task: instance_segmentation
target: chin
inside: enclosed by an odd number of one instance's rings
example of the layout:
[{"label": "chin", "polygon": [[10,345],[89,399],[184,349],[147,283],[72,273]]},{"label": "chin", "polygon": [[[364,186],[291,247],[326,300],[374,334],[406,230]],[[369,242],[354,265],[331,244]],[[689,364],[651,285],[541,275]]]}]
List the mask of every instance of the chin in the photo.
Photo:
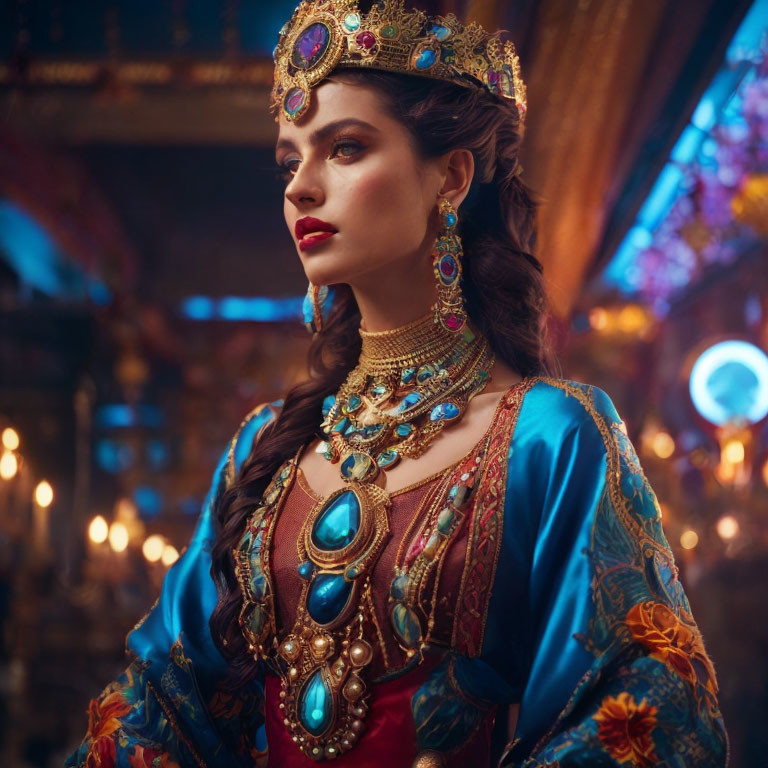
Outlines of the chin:
[{"label": "chin", "polygon": [[302,263],[307,280],[315,285],[331,285],[341,283],[349,283],[354,272],[350,265],[341,264],[338,258],[334,258],[329,255],[325,258],[319,254],[314,254],[308,258],[305,256]]}]

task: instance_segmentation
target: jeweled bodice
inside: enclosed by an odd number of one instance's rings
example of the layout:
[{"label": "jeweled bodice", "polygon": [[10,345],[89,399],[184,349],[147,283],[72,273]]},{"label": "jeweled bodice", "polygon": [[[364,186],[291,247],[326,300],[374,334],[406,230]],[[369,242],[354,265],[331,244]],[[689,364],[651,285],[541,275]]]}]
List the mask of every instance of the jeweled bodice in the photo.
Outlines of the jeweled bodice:
[{"label": "jeweled bodice", "polygon": [[[389,615],[389,595],[395,575],[395,563],[398,552],[411,545],[406,536],[414,531],[414,516],[439,492],[444,473],[440,473],[392,495],[390,515],[391,536],[384,546],[371,575],[374,608],[380,637],[374,649],[374,657],[370,667],[372,676],[376,678],[402,666],[407,659],[394,636]],[[285,504],[276,523],[271,555],[276,607],[276,620],[279,640],[290,631],[298,607],[303,581],[297,570],[297,532],[319,498],[310,488],[300,471],[287,494]],[[438,601],[440,608],[434,635],[449,640],[453,614],[453,594],[460,578],[465,554],[458,539],[447,554],[441,575]],[[316,532],[326,522],[328,539],[347,538],[353,516],[345,511],[338,513],[332,519],[333,509],[324,522],[320,520]]]}]

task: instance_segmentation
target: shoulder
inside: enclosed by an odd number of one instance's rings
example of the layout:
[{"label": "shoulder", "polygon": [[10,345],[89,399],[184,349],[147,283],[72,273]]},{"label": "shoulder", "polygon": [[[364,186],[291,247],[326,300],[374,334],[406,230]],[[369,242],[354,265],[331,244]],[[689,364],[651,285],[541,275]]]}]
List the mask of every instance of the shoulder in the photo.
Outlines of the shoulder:
[{"label": "shoulder", "polygon": [[282,405],[282,399],[271,402],[263,403],[254,408],[244,417],[229,444],[225,455],[224,468],[226,483],[230,484],[234,479],[243,463],[250,454],[254,441],[262,428],[276,417]]},{"label": "shoulder", "polygon": [[626,428],[610,396],[602,389],[594,385],[567,379],[547,377],[534,377],[522,403],[520,417],[524,429],[529,429],[552,441],[561,442],[578,431],[582,438],[603,444],[607,448],[615,439],[615,431],[626,433]]}]

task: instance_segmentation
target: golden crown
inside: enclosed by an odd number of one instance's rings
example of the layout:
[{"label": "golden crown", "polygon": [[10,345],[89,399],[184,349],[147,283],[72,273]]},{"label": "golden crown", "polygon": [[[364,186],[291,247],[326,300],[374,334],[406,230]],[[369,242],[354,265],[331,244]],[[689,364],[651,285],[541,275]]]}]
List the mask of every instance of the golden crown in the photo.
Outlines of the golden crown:
[{"label": "golden crown", "polygon": [[320,0],[311,3],[303,0],[284,26],[274,53],[275,76],[271,99],[272,111],[280,110],[287,120],[296,121],[309,107],[312,88],[337,68],[371,68],[452,81],[465,86],[483,86],[493,94],[515,102],[522,122],[526,109],[526,93],[514,44],[500,39],[499,33],[489,34],[477,22],[465,25],[454,15],[430,16],[419,10],[405,11],[404,0],[382,0],[374,2],[369,13],[360,12],[357,0]]}]

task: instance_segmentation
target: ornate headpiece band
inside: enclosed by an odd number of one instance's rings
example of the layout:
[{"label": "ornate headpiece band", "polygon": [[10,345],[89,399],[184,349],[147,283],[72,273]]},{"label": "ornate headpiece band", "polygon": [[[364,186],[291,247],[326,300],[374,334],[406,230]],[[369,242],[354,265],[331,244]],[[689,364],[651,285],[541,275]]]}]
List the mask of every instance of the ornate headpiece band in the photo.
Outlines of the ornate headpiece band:
[{"label": "ornate headpiece band", "polygon": [[281,31],[279,41],[274,53],[275,75],[271,101],[273,111],[280,110],[288,121],[294,121],[303,115],[309,107],[312,88],[337,68],[372,68],[451,81],[462,85],[486,87],[492,94],[514,101],[522,122],[526,108],[526,92],[514,43],[500,40],[499,33],[489,34],[478,24],[463,25],[453,14],[432,17],[419,10],[405,11],[404,0],[378,0],[367,14],[359,10],[357,0],[320,0],[311,3],[303,0]]}]

